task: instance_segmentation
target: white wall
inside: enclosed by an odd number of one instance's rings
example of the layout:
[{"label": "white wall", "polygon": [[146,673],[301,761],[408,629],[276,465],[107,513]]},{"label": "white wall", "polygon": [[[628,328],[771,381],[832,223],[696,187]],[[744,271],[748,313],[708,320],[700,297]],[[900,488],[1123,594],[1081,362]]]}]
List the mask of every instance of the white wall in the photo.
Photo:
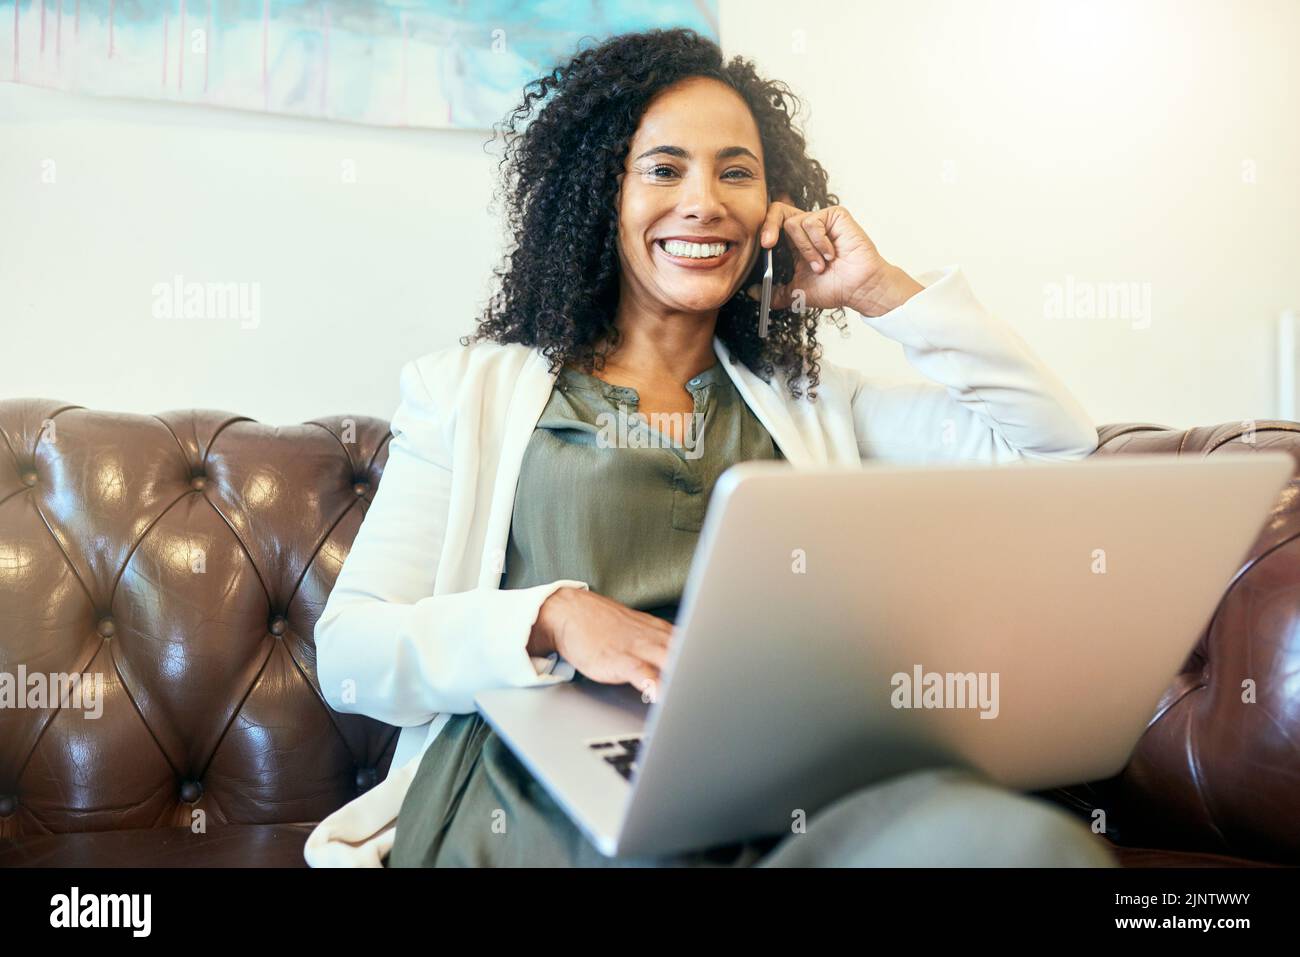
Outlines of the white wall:
[{"label": "white wall", "polygon": [[[983,300],[1011,322],[1080,397],[1098,422],[1142,420],[1184,426],[1275,415],[1273,329],[1280,311],[1300,306],[1300,2],[1293,0],[1104,0],[878,0],[815,5],[801,23],[783,2],[722,0],[723,49],[753,57],[764,72],[786,79],[810,104],[809,138],[836,191],[889,258],[913,272],[960,262]],[[392,414],[401,363],[471,330],[501,251],[500,224],[489,212],[497,156],[482,151],[487,132],[398,131],[135,101],[97,100],[0,82],[0,339],[6,350],[0,396],[52,396],[95,408],[150,412],[194,406],[221,408],[280,425],[332,413]],[[154,318],[154,287],[180,273],[187,281],[257,283],[259,323]],[[1045,307],[1046,288],[1077,283],[1137,283],[1151,295],[1149,317],[1052,318]],[[908,372],[898,347],[863,327],[847,342],[826,327],[829,356],[887,374]]]},{"label": "white wall", "polygon": [[[225,409],[282,425],[333,412],[390,416],[397,403],[397,374],[403,362],[472,329],[476,300],[483,296],[500,229],[485,210],[491,197],[490,164],[480,149],[487,134],[463,132],[405,132],[132,101],[94,100],[0,83],[0,183],[5,221],[0,228],[0,303],[4,304],[3,342],[32,361],[5,361],[0,394],[60,397],[90,407],[146,412],[195,406]],[[252,329],[235,320],[155,319],[153,288],[179,274],[187,281],[257,283],[260,321]],[[53,159],[56,183],[42,184],[43,162]]]}]

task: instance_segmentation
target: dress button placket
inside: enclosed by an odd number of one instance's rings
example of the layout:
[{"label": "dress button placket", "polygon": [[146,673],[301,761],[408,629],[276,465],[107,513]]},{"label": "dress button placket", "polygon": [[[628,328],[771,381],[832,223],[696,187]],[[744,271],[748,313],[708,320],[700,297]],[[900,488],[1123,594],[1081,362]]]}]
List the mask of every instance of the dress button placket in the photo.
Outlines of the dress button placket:
[{"label": "dress button placket", "polygon": [[[699,464],[700,458],[695,456],[688,458],[684,445],[673,449],[676,456],[673,501],[673,527],[681,530],[698,531],[702,528],[706,502],[702,490],[702,476]],[[692,389],[694,414],[705,410],[709,387],[699,388],[700,382],[699,378],[690,380],[687,386]],[[700,434],[698,428],[692,439],[698,441]]]}]

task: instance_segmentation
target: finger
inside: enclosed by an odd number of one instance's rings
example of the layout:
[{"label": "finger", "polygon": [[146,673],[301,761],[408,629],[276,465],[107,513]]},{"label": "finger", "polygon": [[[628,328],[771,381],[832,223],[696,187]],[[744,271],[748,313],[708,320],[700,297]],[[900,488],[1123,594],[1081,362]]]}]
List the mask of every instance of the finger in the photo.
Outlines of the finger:
[{"label": "finger", "polygon": [[650,629],[660,632],[670,632],[674,626],[672,622],[658,615],[632,609],[635,620],[635,627]]},{"label": "finger", "polygon": [[638,659],[630,657],[626,659],[625,673],[627,682],[642,693],[643,700],[649,703],[657,698],[660,673],[658,669]]},{"label": "finger", "polygon": [[782,222],[790,209],[783,204],[778,202],[770,205],[760,232],[760,247],[767,248],[774,246],[779,238]]},{"label": "finger", "polygon": [[658,618],[653,622],[647,622],[645,630],[637,636],[637,640],[652,641],[660,645],[666,645],[672,634],[674,626],[669,622]]},{"label": "finger", "polygon": [[666,665],[668,654],[667,644],[661,644],[648,640],[638,640],[631,648],[632,655],[642,661],[653,666],[657,670],[662,670]]},{"label": "finger", "polygon": [[806,260],[813,271],[820,273],[826,268],[821,252],[814,247],[802,224],[803,215],[785,219],[784,224],[785,231],[798,253]]},{"label": "finger", "polygon": [[825,260],[829,262],[834,258],[835,248],[833,242],[830,238],[823,217],[814,215],[805,218],[803,222],[804,230],[813,246],[820,252]]}]

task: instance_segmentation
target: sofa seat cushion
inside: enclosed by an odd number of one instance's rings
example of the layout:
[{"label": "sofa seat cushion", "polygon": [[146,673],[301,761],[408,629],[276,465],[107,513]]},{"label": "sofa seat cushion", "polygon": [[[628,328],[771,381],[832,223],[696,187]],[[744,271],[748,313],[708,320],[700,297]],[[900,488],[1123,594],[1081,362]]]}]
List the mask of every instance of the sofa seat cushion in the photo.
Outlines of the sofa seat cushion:
[{"label": "sofa seat cushion", "polygon": [[194,834],[187,827],[151,828],[93,832],[35,835],[0,840],[0,866],[96,868],[102,867],[306,867],[303,851],[307,837],[315,825],[307,823],[264,825],[215,825],[202,834]]}]

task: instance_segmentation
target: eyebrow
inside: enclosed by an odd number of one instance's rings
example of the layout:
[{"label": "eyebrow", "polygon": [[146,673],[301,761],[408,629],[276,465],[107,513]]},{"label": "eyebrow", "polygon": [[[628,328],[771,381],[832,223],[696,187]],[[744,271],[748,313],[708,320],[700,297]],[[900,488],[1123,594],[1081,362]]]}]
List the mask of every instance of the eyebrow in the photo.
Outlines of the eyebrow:
[{"label": "eyebrow", "polygon": [[[645,151],[637,156],[637,160],[656,154],[664,154],[688,160],[692,158],[690,152],[680,147],[669,145],[660,145]],[[736,145],[719,149],[715,155],[715,159],[721,160],[741,156],[747,156],[759,163],[759,159],[748,148]]]}]

